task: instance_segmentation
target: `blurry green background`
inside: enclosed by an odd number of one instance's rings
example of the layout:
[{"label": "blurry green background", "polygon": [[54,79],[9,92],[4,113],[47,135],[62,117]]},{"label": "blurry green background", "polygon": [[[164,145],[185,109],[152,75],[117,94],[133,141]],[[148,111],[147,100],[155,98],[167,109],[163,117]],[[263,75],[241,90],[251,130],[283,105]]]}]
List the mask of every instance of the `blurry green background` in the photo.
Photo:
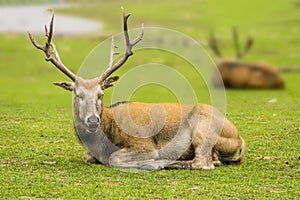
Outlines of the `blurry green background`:
[{"label": "blurry green background", "polygon": [[[295,199],[299,198],[300,170],[300,109],[299,94],[300,72],[283,73],[286,86],[284,90],[227,90],[227,117],[235,123],[246,142],[247,150],[244,162],[240,165],[217,167],[214,171],[166,170],[148,173],[128,173],[98,165],[91,165],[83,162],[84,150],[78,142],[73,130],[72,115],[72,94],[53,86],[51,82],[67,80],[65,76],[44,60],[44,55],[33,47],[26,34],[0,33],[0,179],[1,199],[27,198],[32,199],[77,199],[81,198],[94,199],[195,199]],[[55,13],[66,15],[83,17],[101,22],[104,28],[99,31],[82,36],[56,36],[55,41],[63,61],[72,71],[76,72],[84,59],[95,46],[110,36],[121,31],[120,7],[124,6],[127,12],[133,13],[129,23],[131,28],[140,27],[141,22],[148,26],[157,26],[176,30],[186,34],[202,44],[207,50],[214,57],[207,45],[210,30],[214,30],[219,39],[223,54],[230,57],[235,55],[232,39],[231,29],[234,25],[239,31],[241,44],[251,34],[255,40],[253,48],[242,60],[246,62],[254,62],[265,61],[278,68],[292,67],[300,70],[300,0],[259,1],[219,0],[194,0],[188,1],[154,0],[150,1],[142,0],[123,1],[107,0],[94,1],[82,0],[69,0],[68,3],[79,3],[79,6],[60,8],[55,9]],[[186,73],[193,86],[199,89],[199,101],[210,104],[205,86],[199,84],[199,77],[194,77],[187,63],[170,55],[166,55],[155,52],[145,55],[141,52],[137,52],[118,74],[124,73],[132,66],[149,62],[162,62]],[[132,100],[143,101],[171,101],[169,96],[157,89],[149,87],[136,93]],[[14,5],[50,2],[45,0],[10,1],[0,0],[0,5]],[[106,91],[105,103],[109,105],[112,88]],[[276,99],[276,103],[269,103],[271,99]],[[42,41],[42,37],[37,38]]]}]

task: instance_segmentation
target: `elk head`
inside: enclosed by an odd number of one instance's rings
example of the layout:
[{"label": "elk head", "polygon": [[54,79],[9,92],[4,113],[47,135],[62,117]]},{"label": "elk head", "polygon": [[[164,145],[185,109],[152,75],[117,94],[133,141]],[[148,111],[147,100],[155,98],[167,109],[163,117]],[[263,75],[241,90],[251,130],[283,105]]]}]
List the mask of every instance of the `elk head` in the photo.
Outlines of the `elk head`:
[{"label": "elk head", "polygon": [[33,37],[29,32],[28,34],[30,39],[32,43],[36,48],[41,50],[45,53],[46,57],[46,61],[49,61],[62,72],[70,78],[73,82],[65,82],[53,83],[69,91],[73,91],[75,95],[73,107],[74,111],[74,120],[78,121],[90,132],[95,132],[99,126],[101,121],[100,116],[102,109],[102,100],[104,93],[103,91],[107,88],[112,87],[119,78],[118,76],[109,77],[110,75],[124,64],[131,55],[133,55],[132,48],[135,45],[142,39],[144,32],[143,25],[142,30],[139,36],[131,42],[129,38],[127,22],[130,14],[126,15],[122,7],[123,17],[123,29],[125,38],[126,46],[126,50],[124,54],[120,60],[114,64],[113,57],[116,53],[114,51],[115,46],[114,43],[114,38],[112,37],[110,57],[109,65],[105,71],[100,76],[93,79],[84,79],[76,75],[72,72],[63,64],[61,60],[58,52],[52,40],[54,19],[54,13],[52,16],[50,24],[49,29],[45,26],[45,30],[47,39],[46,44],[43,46],[37,43]]}]

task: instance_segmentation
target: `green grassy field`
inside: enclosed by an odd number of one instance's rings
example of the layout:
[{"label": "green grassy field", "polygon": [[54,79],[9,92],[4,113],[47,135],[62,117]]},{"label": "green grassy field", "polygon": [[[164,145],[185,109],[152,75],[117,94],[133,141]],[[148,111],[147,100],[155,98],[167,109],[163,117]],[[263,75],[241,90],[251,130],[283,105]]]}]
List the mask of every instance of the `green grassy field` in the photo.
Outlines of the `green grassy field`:
[{"label": "green grassy field", "polygon": [[[100,165],[85,164],[82,158],[85,152],[75,136],[72,121],[72,94],[52,85],[52,82],[68,79],[45,61],[42,53],[34,49],[26,35],[0,35],[0,175],[0,199],[179,199],[300,199],[300,169],[300,107],[299,72],[283,74],[286,86],[284,90],[227,90],[227,117],[236,124],[247,145],[246,156],[241,165],[221,166],[212,171],[196,170],[165,170],[149,172],[130,173]],[[130,20],[130,27],[139,27],[142,21],[147,26],[159,26],[177,30],[190,36],[205,46],[210,30],[214,29],[220,40],[225,55],[234,55],[231,37],[231,26],[237,26],[243,39],[251,32],[255,40],[254,47],[244,59],[252,62],[263,60],[279,67],[289,66],[300,67],[300,39],[299,35],[300,31],[300,5],[298,0],[257,1],[257,0],[244,2],[236,0],[228,0],[225,5],[221,0],[164,1],[152,0],[151,2],[138,0],[124,2],[103,0],[97,3],[85,4],[81,6],[56,11],[67,14],[83,16],[104,22],[104,31],[79,38],[55,38],[55,42],[66,65],[75,72],[92,49],[108,36],[121,31],[120,5],[124,6],[128,12],[132,12],[133,16]],[[185,68],[186,63],[168,55],[153,53],[146,55],[141,52],[137,52],[123,68],[157,59],[171,66]],[[169,96],[153,95],[153,91],[144,90],[134,96],[133,100],[158,101],[170,101]],[[200,96],[207,91],[201,87],[198,94],[199,100],[209,104],[209,99]],[[104,103],[109,104],[112,89],[108,89]],[[190,76],[191,83],[197,85],[197,79]],[[268,103],[272,99],[277,99],[277,103]],[[119,74],[126,73],[125,68]],[[187,74],[190,69],[186,67]]]}]

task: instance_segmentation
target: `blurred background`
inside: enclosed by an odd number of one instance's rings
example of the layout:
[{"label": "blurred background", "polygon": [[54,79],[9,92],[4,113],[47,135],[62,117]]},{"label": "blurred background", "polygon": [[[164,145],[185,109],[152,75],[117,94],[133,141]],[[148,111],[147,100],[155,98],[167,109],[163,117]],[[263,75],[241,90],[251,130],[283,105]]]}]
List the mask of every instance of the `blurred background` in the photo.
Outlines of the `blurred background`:
[{"label": "blurred background", "polygon": [[[214,33],[221,51],[224,58],[235,58],[236,50],[232,35],[232,27],[236,28],[239,35],[239,41],[242,48],[248,37],[252,37],[254,44],[250,51],[242,57],[241,62],[257,63],[264,62],[275,68],[284,69],[292,69],[293,73],[299,69],[300,30],[299,23],[300,18],[299,14],[300,4],[298,0],[279,0],[275,2],[270,0],[262,1],[257,0],[251,1],[245,1],[231,0],[224,2],[217,0],[170,1],[166,0],[162,1],[155,0],[150,2],[141,0],[123,1],[109,1],[103,0],[99,1],[87,0],[0,0],[1,10],[0,28],[1,52],[1,79],[4,86],[7,81],[17,84],[15,76],[30,79],[38,79],[42,76],[60,76],[56,70],[43,61],[43,55],[33,48],[26,37],[27,31],[37,34],[42,39],[44,23],[48,25],[52,10],[56,12],[55,31],[56,42],[62,58],[66,65],[74,71],[78,70],[80,65],[89,52],[99,43],[110,36],[121,31],[121,22],[120,7],[124,6],[127,12],[133,13],[130,22],[130,28],[138,28],[142,22],[148,27],[160,27],[167,28],[181,32],[192,38],[204,46],[214,61],[218,64],[217,58],[209,46],[210,33]],[[130,60],[132,63],[155,62],[171,65],[176,68],[188,70],[187,63],[168,56],[146,56],[141,53]],[[190,76],[191,82],[196,81],[202,77]],[[293,75],[289,74],[284,79],[296,80]],[[199,99],[207,102],[207,98]],[[198,87],[205,88],[198,83]],[[53,79],[49,77],[42,80]]]},{"label": "blurred background", "polygon": [[[127,1],[103,0],[0,0],[0,153],[1,192],[2,198],[25,196],[41,198],[60,198],[67,194],[72,199],[91,192],[83,188],[93,187],[93,194],[100,188],[105,188],[98,195],[118,193],[123,196],[141,193],[141,186],[151,188],[157,185],[158,189],[152,193],[158,198],[170,195],[165,192],[170,190],[176,197],[187,198],[196,192],[193,188],[210,182],[212,186],[203,186],[205,193],[219,191],[214,197],[234,198],[238,193],[244,196],[240,199],[251,199],[258,194],[258,199],[271,198],[295,199],[299,197],[299,187],[300,91],[299,87],[300,79],[300,0],[188,0],[133,0]],[[33,47],[27,35],[27,31],[31,32],[42,45],[45,41],[43,26],[49,23],[52,9],[56,13],[54,40],[63,62],[69,69],[76,73],[87,56],[103,41],[122,30],[121,6],[124,6],[126,13],[132,13],[129,23],[130,29],[139,28],[143,22],[146,27],[161,27],[174,30],[184,34],[202,45],[215,63],[219,66],[219,59],[210,47],[210,39],[212,31],[224,58],[236,58],[236,45],[233,39],[232,27],[236,28],[242,50],[249,36],[253,39],[252,48],[237,62],[246,63],[267,63],[273,69],[278,69],[284,81],[284,89],[226,89],[226,116],[236,124],[247,145],[246,159],[241,166],[218,168],[207,176],[206,172],[166,172],[158,179],[149,173],[150,178],[144,181],[145,174],[133,180],[138,186],[131,183],[125,191],[122,185],[127,186],[130,175],[124,179],[108,169],[83,164],[82,158],[84,151],[75,137],[72,122],[72,94],[52,85],[52,82],[68,81],[67,77],[45,60],[45,55]],[[195,91],[199,102],[212,103],[205,81],[194,70],[189,62],[177,56],[161,51],[137,51],[116,74],[121,76],[134,66],[150,63],[160,63],[171,67],[185,76]],[[152,85],[136,90],[130,100],[135,101],[160,102],[177,101],[176,97],[168,89]],[[109,106],[113,89],[106,89],[104,103]],[[199,178],[190,173],[200,173],[199,177],[206,179],[203,183],[191,178]],[[98,60],[98,66],[105,66],[109,58]],[[164,181],[166,176],[169,181],[157,184],[151,181]],[[183,51],[189,50],[189,45],[182,44]],[[178,180],[182,180],[178,186],[177,190],[173,190]],[[184,177],[174,180],[178,173]],[[224,169],[231,176],[223,176]],[[118,183],[117,187],[111,184],[112,180]],[[166,42],[169,38],[162,38],[160,42]],[[108,55],[109,48],[104,52]],[[236,78],[242,74],[237,73]]]}]

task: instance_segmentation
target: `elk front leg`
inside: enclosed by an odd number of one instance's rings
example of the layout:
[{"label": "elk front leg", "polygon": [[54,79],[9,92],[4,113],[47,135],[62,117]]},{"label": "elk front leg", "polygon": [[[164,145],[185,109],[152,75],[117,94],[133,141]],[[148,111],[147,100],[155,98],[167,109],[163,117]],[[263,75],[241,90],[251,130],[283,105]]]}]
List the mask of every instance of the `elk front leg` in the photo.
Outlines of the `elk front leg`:
[{"label": "elk front leg", "polygon": [[156,151],[149,152],[147,153],[143,153],[130,151],[126,149],[122,149],[115,152],[110,156],[109,161],[109,165],[113,167],[126,168],[136,168],[149,171],[152,170],[156,170],[161,169],[170,164],[173,161],[167,160],[156,160],[158,157],[158,152]]}]

